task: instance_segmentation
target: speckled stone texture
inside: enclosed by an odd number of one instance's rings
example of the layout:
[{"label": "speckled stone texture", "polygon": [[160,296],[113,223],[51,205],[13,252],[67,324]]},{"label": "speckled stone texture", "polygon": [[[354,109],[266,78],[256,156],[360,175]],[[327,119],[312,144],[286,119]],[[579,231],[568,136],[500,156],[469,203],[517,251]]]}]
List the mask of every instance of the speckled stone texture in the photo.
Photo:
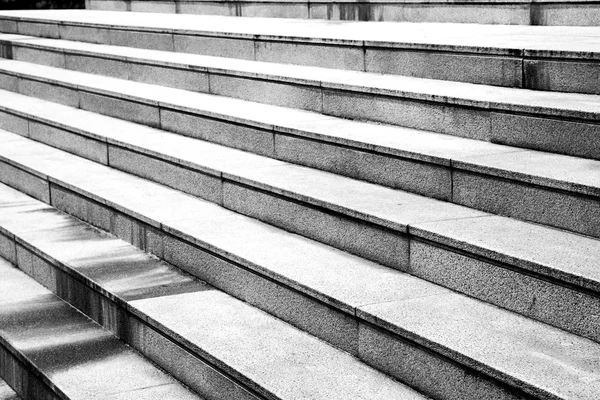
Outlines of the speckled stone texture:
[{"label": "speckled stone texture", "polygon": [[[231,3],[228,9],[206,2],[214,12],[238,17],[172,15],[191,4],[152,3],[139,2],[128,9],[169,13],[54,11],[26,12],[0,12],[0,54],[0,110],[0,181],[56,207],[52,208],[0,184],[0,254],[62,300],[51,300],[49,331],[103,326],[90,368],[102,369],[96,358],[109,363],[99,382],[78,366],[72,375],[94,390],[115,389],[101,398],[126,398],[125,386],[105,384],[136,350],[208,400],[348,398],[523,399],[595,400],[600,397],[599,272],[600,167],[598,85],[585,83],[600,70],[600,30],[580,27],[513,27],[504,25],[277,20],[259,4]],[[10,314],[8,325],[23,322],[28,334],[15,333],[16,341],[1,336],[12,332],[0,324],[1,375],[19,390],[33,366],[15,350],[15,342],[34,354],[39,348],[27,344],[40,329],[38,288],[9,292],[16,279],[0,279],[0,314]],[[428,3],[425,14],[412,3],[359,5],[313,3],[312,11],[291,0],[288,11],[329,18],[435,20],[477,17],[471,5]],[[142,398],[177,397],[182,388],[175,380],[136,386],[144,377],[129,380]],[[490,20],[510,14],[511,22],[521,23],[523,5],[488,3]],[[531,23],[549,23],[558,7],[537,2]],[[62,343],[34,358],[46,366],[75,360],[55,353]],[[31,380],[24,398],[52,397],[44,380]],[[64,300],[95,322],[79,323],[63,315]],[[95,339],[76,341],[67,350],[81,355]],[[133,347],[118,356],[116,335]],[[78,394],[61,369],[57,379]],[[20,300],[26,310],[11,314]]]},{"label": "speckled stone texture", "polygon": [[[90,229],[70,216],[51,210],[43,210],[42,222],[33,226],[33,216],[23,211],[0,213],[0,226],[13,232],[32,251],[23,248],[19,267],[24,268],[39,281],[46,281],[45,268],[40,268],[40,262],[54,273],[68,274],[52,280],[58,285],[69,287],[71,304],[116,332],[126,332],[125,337],[137,349],[212,399],[226,394],[236,399],[255,399],[242,388],[247,387],[258,393],[271,393],[281,399],[289,397],[301,390],[307,398],[340,398],[393,397],[423,399],[420,395],[359,362],[354,358],[278,320],[200,282],[180,271],[116,239]],[[101,303],[97,291],[119,306],[127,305],[127,310],[136,316],[128,316],[127,328],[111,325],[111,321],[122,323],[123,315],[98,315],[94,305],[105,311],[112,306]],[[12,189],[0,186],[2,202],[18,197]],[[295,366],[283,375],[278,372],[281,368],[271,369],[272,363],[291,364]],[[190,327],[197,326],[196,320],[204,321],[202,325],[214,334],[209,336]],[[237,383],[233,384],[213,369],[223,370]],[[50,285],[52,290],[61,292],[61,287]],[[241,376],[244,384],[236,389]],[[66,240],[74,245],[64,247]],[[202,296],[203,292],[215,294]],[[324,321],[332,321],[326,315]]]},{"label": "speckled stone texture", "polygon": [[0,340],[4,349],[8,346],[14,357],[25,361],[28,369],[32,368],[43,375],[43,384],[55,386],[71,399],[86,399],[107,398],[135,391],[136,398],[145,399],[155,398],[150,391],[144,392],[146,388],[161,386],[168,391],[166,395],[190,400],[199,398],[183,386],[128,347],[114,336],[64,302],[11,265],[1,259],[2,288],[0,297],[2,328]]}]

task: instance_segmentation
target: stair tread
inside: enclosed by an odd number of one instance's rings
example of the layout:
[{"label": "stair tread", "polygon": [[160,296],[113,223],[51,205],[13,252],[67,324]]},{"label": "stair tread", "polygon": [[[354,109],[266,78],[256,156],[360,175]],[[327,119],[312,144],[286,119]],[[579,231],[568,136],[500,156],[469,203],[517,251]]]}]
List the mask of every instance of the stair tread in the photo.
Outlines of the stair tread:
[{"label": "stair tread", "polygon": [[219,72],[224,71],[260,78],[276,79],[320,86],[326,88],[333,88],[429,101],[463,105],[486,109],[490,109],[596,120],[600,119],[598,108],[600,96],[590,94],[553,92],[515,88],[396,75],[384,75],[377,73],[333,69],[320,67],[273,63],[152,50],[140,49],[52,39],[46,39],[23,36],[19,38],[9,34],[6,39],[38,47],[73,50],[85,54],[103,54],[124,57],[129,60],[149,60],[194,70]]},{"label": "stair tread", "polygon": [[230,17],[225,16],[145,13],[80,10],[46,10],[42,11],[3,11],[0,15],[32,21],[58,21],[101,26],[114,25],[131,29],[140,28],[161,32],[178,32],[192,34],[221,34],[233,37],[251,38],[256,37],[311,41],[317,43],[336,43],[349,45],[374,44],[380,46],[449,49],[512,55],[523,54],[557,57],[569,56],[598,58],[600,47],[599,39],[600,33],[595,27],[484,25],[447,23],[422,23],[384,22],[373,23],[354,21],[299,20],[291,19]]},{"label": "stair tread", "polygon": [[[1,60],[0,70],[80,87],[101,93],[116,95],[154,104],[159,103],[167,106],[272,130],[302,134],[353,146],[358,145],[362,148],[409,157],[446,165],[450,164],[476,172],[489,173],[502,177],[590,195],[600,195],[600,161],[523,149],[441,134],[405,128],[373,124],[342,119],[311,112],[252,102],[208,94],[200,93],[72,71],[8,60]],[[1,102],[8,106],[19,107],[18,95],[14,94],[11,101]],[[102,116],[85,116],[79,124],[90,126],[85,118],[93,118],[102,121],[110,121]],[[10,93],[2,91],[7,100]]]},{"label": "stair tread", "polygon": [[[594,398],[600,389],[597,370],[600,366],[598,358],[562,335],[560,331],[548,331],[524,318],[516,318],[512,315],[498,313],[496,307],[471,300],[466,297],[459,297],[451,293],[420,297],[400,302],[393,302],[361,308],[358,312],[367,319],[382,321],[393,330],[407,332],[419,332],[420,336],[433,343],[432,348],[451,344],[453,350],[475,359],[484,358],[494,365],[503,373],[508,373],[507,380],[516,382],[528,376],[537,376],[540,387],[545,388],[558,398]],[[551,371],[555,362],[561,363],[564,374],[560,378],[554,375]],[[591,368],[584,372],[574,365],[572,360],[584,360]],[[465,334],[456,335],[459,330]],[[544,396],[541,390],[537,395]],[[561,382],[558,386],[556,379]],[[586,389],[580,390],[583,385]]]},{"label": "stair tread", "polygon": [[[305,257],[297,257],[308,253],[295,251],[298,246],[305,247],[316,253],[323,249],[340,262],[334,267],[337,283],[323,282],[323,286],[343,286],[338,282],[347,278],[346,269],[351,259],[361,264],[360,269],[367,271],[375,276],[383,272],[382,266],[343,253],[316,242],[308,240],[256,221],[227,212],[234,216],[227,219],[227,224],[220,223],[219,219],[189,218],[185,223],[196,232],[204,228],[208,237],[201,237],[197,240],[208,242],[214,241],[218,247],[231,230],[235,230],[242,243],[236,245],[229,235],[226,243],[237,248],[226,252],[242,250],[247,246],[246,253],[250,253],[256,257],[270,257],[273,253],[278,259],[275,265],[285,268],[295,264],[294,272],[305,277],[314,274],[312,267],[308,267],[309,263]],[[448,296],[458,296],[465,299],[474,309],[487,310],[483,315],[489,316],[490,312],[501,314],[497,319],[511,321],[518,325],[523,324],[529,327],[520,332],[537,334],[514,345],[521,348],[520,369],[511,375],[514,379],[519,379],[522,385],[533,390],[542,390],[551,393],[560,393],[568,398],[595,398],[598,394],[594,384],[578,386],[573,390],[577,392],[564,392],[562,380],[572,378],[573,368],[582,371],[589,371],[589,376],[597,374],[595,364],[589,362],[588,358],[582,359],[570,359],[566,362],[558,361],[549,363],[544,377],[540,377],[533,366],[539,362],[539,352],[531,352],[528,344],[534,343],[538,335],[548,331],[547,337],[554,338],[545,355],[556,354],[554,349],[561,344],[560,340],[572,342],[587,349],[583,353],[590,355],[600,351],[600,346],[594,342],[546,325],[486,304],[477,300],[469,299],[462,295],[440,288],[441,292],[446,292]],[[477,368],[487,365],[489,370],[499,370],[503,372],[497,377],[504,380],[506,371],[514,369],[515,361],[496,357],[476,349],[470,350],[462,348],[462,350],[470,352],[464,356],[466,360],[472,360],[472,367]],[[451,356],[464,342],[464,336],[458,343],[454,342],[457,335],[464,335],[469,336],[469,329],[462,325],[463,315],[447,315],[448,319],[443,323],[449,326],[456,324],[463,327],[445,338],[442,345],[446,349],[446,355]],[[19,142],[20,148],[27,147],[31,158],[41,159],[42,151],[33,151],[34,147],[54,155],[56,162],[63,166],[64,159],[77,159],[77,157],[38,143],[29,143],[26,147]],[[411,282],[408,285],[401,283],[395,288],[409,288],[412,292],[417,282],[424,288],[438,288],[437,286],[388,268],[384,273],[389,277],[393,276],[401,277]],[[86,160],[81,160],[81,164],[77,166],[76,172],[90,180],[106,183],[109,168],[100,166],[105,172],[92,174],[82,165],[92,163]],[[163,191],[176,192],[156,184],[148,183],[148,187],[152,187],[152,196],[147,197],[146,208],[152,208],[151,197],[159,198]],[[331,279],[334,274],[318,272],[318,277],[307,278],[307,280]],[[146,197],[136,190],[122,195],[124,197]],[[321,260],[322,272],[331,267],[331,260]],[[430,332],[423,330],[413,334],[427,340]],[[495,347],[495,342],[490,342],[489,347],[496,352],[503,352],[503,346]],[[368,279],[360,280],[363,289],[372,285]],[[127,181],[132,182],[141,181],[139,177],[128,176]],[[235,229],[235,221],[243,221],[243,225]],[[262,236],[264,231],[270,231],[274,236]],[[257,228],[251,231],[247,230],[249,224]],[[284,240],[273,241],[275,235],[280,237]],[[372,287],[372,293],[376,292],[380,287]],[[164,223],[163,228],[168,229],[169,223]],[[188,212],[180,207],[182,215]],[[6,154],[4,149],[10,146],[2,146],[2,152]],[[397,294],[402,297],[406,294],[401,292]],[[568,353],[576,356],[575,350]],[[481,322],[482,329],[487,325]],[[214,230],[221,226],[220,232]],[[510,326],[506,325],[505,329],[510,330]],[[28,143],[27,138],[20,139]],[[181,197],[190,198],[181,193]],[[282,251],[285,247],[291,251]],[[421,288],[420,295],[425,292]],[[548,379],[552,375],[556,379]],[[342,253],[344,260],[339,258]],[[362,307],[357,307],[359,313]],[[401,318],[398,323],[403,324]],[[45,160],[53,160],[49,157]],[[353,275],[347,275],[354,279]],[[195,200],[200,203],[204,201]]]},{"label": "stair tread", "polygon": [[21,397],[17,395],[17,394],[4,380],[0,379],[0,400],[21,400]]},{"label": "stair tread", "polygon": [[[352,216],[406,231],[422,237],[439,241],[498,260],[594,290],[600,289],[600,273],[597,268],[597,260],[600,255],[600,241],[548,227],[497,216],[441,201],[271,159],[257,155],[111,118],[6,92],[6,101],[11,107],[40,115],[51,120],[58,120],[65,126],[75,126],[87,132],[92,130],[97,138],[144,150],[191,167],[280,193]],[[128,185],[93,183],[54,162],[53,174],[70,185],[102,194],[117,204],[128,204],[133,210],[144,209],[145,201],[153,201],[149,183],[143,182],[130,185],[146,194],[141,202],[122,194]],[[157,226],[157,220],[162,222],[185,219],[169,207],[161,207],[138,212],[140,219]],[[50,168],[42,156],[32,160],[28,156],[32,146],[11,150],[13,156],[20,153],[23,165],[33,166],[36,171]],[[212,207],[200,206],[188,199],[190,209],[200,216],[212,215]],[[101,171],[102,166],[90,162],[86,168],[91,171]],[[3,135],[4,140],[24,140],[15,135]],[[110,174],[118,179],[126,174],[111,169]],[[535,241],[532,232],[546,240]],[[495,235],[496,231],[505,231],[506,235]],[[0,108],[5,106],[5,100],[0,100]]]},{"label": "stair tread", "polygon": [[[280,399],[324,398],[331,399],[372,399],[376,398],[421,399],[425,397],[366,365],[354,357],[331,346],[247,304],[194,279],[177,269],[120,240],[91,228],[86,224],[47,206],[35,212],[19,212],[18,208],[10,208],[11,203],[26,196],[0,184],[0,228],[12,234],[43,257],[53,259],[97,285],[107,294],[122,299],[132,311],[145,320],[149,319],[173,334],[174,341],[181,338],[187,347],[228,369],[227,373],[239,375],[252,386],[256,385]],[[181,292],[181,282],[189,283],[189,290]],[[157,292],[160,286],[166,286],[163,292]]]},{"label": "stair tread", "polygon": [[63,393],[70,399],[108,399],[119,398],[154,399],[155,387],[160,386],[165,395],[183,399],[199,399],[195,395],[100,326],[83,315],[36,282],[4,260],[0,258],[0,285],[1,323],[0,338],[27,359]]}]

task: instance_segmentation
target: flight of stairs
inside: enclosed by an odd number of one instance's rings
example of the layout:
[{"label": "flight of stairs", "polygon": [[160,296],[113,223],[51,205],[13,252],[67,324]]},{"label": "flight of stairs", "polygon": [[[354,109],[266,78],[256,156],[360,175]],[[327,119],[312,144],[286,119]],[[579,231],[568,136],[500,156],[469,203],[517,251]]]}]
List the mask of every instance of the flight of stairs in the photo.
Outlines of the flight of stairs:
[{"label": "flight of stairs", "polygon": [[600,399],[600,129],[600,28],[342,22],[74,10],[0,12],[0,380],[0,399],[88,399],[590,399]]}]

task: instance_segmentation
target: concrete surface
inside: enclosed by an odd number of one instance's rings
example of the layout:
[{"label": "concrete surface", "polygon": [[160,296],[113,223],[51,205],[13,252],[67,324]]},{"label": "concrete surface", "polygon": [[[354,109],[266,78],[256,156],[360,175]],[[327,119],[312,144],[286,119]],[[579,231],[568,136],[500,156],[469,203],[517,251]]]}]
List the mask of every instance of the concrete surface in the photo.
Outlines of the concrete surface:
[{"label": "concrete surface", "polygon": [[[296,398],[300,394],[309,398],[368,398],[376,397],[423,399],[420,395],[362,364],[352,356],[335,349],[314,338],[223,293],[214,290],[201,282],[121,241],[89,228],[85,224],[55,210],[43,210],[43,222],[35,223],[31,214],[6,211],[3,215],[2,229],[10,231],[35,252],[29,258],[35,260],[41,256],[58,266],[70,275],[80,274],[84,279],[84,284],[125,305],[137,315],[152,323],[155,328],[163,327],[162,334],[169,334],[171,339],[221,367],[254,390],[273,394],[278,398]],[[13,201],[16,195],[12,189],[2,186],[2,204]],[[145,336],[135,337],[143,332],[135,329],[127,334],[148,347],[152,345]],[[273,368],[273,362],[292,365],[292,368]],[[214,332],[213,336],[206,336],[208,331]],[[39,264],[33,270],[34,277]],[[291,349],[303,349],[299,353]]]},{"label": "concrete surface", "polygon": [[[574,218],[574,215],[581,215],[581,212],[573,214],[573,210],[588,210],[593,213],[597,206],[597,200],[592,200],[582,199],[578,197],[565,196],[559,193],[552,193],[549,195],[560,198],[560,201],[551,202],[555,206],[556,212],[545,215],[545,207],[540,208],[538,203],[534,202],[530,204],[502,205],[499,201],[502,197],[496,196],[492,193],[486,195],[489,200],[482,196],[478,197],[478,204],[468,200],[460,190],[462,186],[458,184],[468,182],[470,180],[458,179],[466,175],[456,174],[453,178],[457,182],[453,185],[455,190],[453,194],[455,201],[481,209],[520,218],[524,218],[562,228],[570,229],[589,235],[597,235],[597,227],[590,223],[594,219],[578,218]],[[581,169],[584,173],[583,179],[587,179],[593,193],[595,181],[593,177],[597,175],[593,171],[596,167],[594,162],[578,161],[574,161],[574,159],[564,158],[565,161],[572,165],[571,169]],[[226,105],[221,98],[216,99],[218,104],[210,104],[205,112],[212,113],[212,110],[220,110]],[[492,180],[492,182],[483,181],[483,185],[478,183],[476,186],[480,192],[487,184],[496,191],[501,182]],[[171,112],[163,112],[161,117],[166,118],[166,124],[169,129],[169,118],[182,118],[186,119],[193,118],[186,115],[180,116],[176,116]],[[152,125],[159,124],[154,117],[145,118],[138,113],[134,120],[140,119],[145,120],[145,123]],[[525,173],[518,175],[521,180],[531,181],[525,172],[532,169],[520,162]],[[174,89],[163,88],[162,93],[168,95],[172,98],[177,94],[172,92]],[[114,115],[118,114],[122,116],[126,115],[129,119],[129,112],[118,112],[112,107],[109,113]],[[442,196],[434,192],[432,193],[424,193],[435,197],[450,198],[449,194]],[[126,104],[134,108],[147,106],[136,103],[127,102]],[[264,150],[260,149],[254,150],[261,153],[268,152],[268,143],[260,146],[262,148],[267,147]],[[108,100],[106,96],[100,96],[88,94],[94,98]],[[568,187],[568,185],[563,185],[551,182],[551,186],[558,186],[561,188]],[[582,184],[573,184],[571,188],[581,189]],[[557,177],[565,176],[565,172],[558,172],[554,174]],[[152,108],[152,113],[158,118],[158,109]],[[469,168],[473,170],[472,163],[461,163]],[[203,194],[206,198],[215,199],[215,195]],[[86,107],[87,97],[84,96],[82,106]],[[522,186],[516,185],[510,190],[518,190]],[[220,141],[229,144],[231,140],[225,140],[221,137]],[[266,121],[263,116],[263,121],[257,121],[256,124],[264,124]],[[542,198],[549,198],[547,193],[542,192]],[[548,155],[540,154],[540,159],[548,158]],[[405,184],[409,187],[418,185],[419,181],[413,184]],[[202,97],[197,100],[208,102],[207,98]],[[97,85],[109,78],[105,78],[98,81]],[[467,193],[472,194],[473,190],[465,189]],[[538,179],[531,183],[541,182],[543,179]],[[174,128],[178,131],[185,130],[185,128]],[[182,99],[176,99],[179,103],[183,104]],[[266,106],[262,106],[262,110],[266,111]],[[110,81],[111,85],[115,86],[115,82]],[[134,90],[136,86],[130,87],[130,90]],[[104,100],[100,100],[99,104],[103,104]],[[500,152],[507,149],[499,148]],[[261,105],[255,105],[261,110]],[[483,170],[490,171],[490,167]],[[559,181],[559,179],[553,179],[554,182]],[[112,102],[121,100],[109,100]],[[525,190],[533,190],[525,187]],[[202,135],[205,137],[210,138],[210,136]],[[587,189],[586,194],[591,192]],[[196,191],[191,193],[199,194]],[[105,103],[104,107],[109,107]],[[219,136],[223,133],[219,131]],[[241,132],[236,132],[237,136]],[[588,172],[590,168],[593,172]],[[211,124],[216,123],[212,120]],[[150,103],[154,100],[148,100]],[[581,181],[582,177],[577,179]],[[153,97],[157,96],[156,92]],[[196,96],[204,96],[200,94]],[[494,195],[497,199],[493,199]],[[225,111],[218,111],[221,113]],[[262,133],[268,135],[268,133]]]},{"label": "concrete surface", "polygon": [[[593,355],[598,349],[598,344],[421,281],[424,289],[414,286],[419,280],[410,277],[413,283],[401,286],[409,290],[393,301],[386,300],[357,307],[356,315],[386,330],[387,339],[379,338],[379,343],[398,342],[394,335],[400,335],[456,360],[465,366],[485,371],[486,377],[467,375],[461,379],[471,379],[472,387],[462,394],[477,392],[487,396],[504,391],[494,380],[517,385],[528,393],[545,396],[550,393],[566,398],[594,398],[595,386],[574,383],[567,390],[561,383],[564,375],[589,382],[598,374],[599,367]],[[181,343],[219,365],[238,368],[236,373],[250,379],[255,390],[264,390],[260,382],[269,382],[269,388],[280,399],[292,393],[307,393],[308,387],[298,380],[311,379],[315,370],[325,374],[340,374],[347,379],[367,374],[378,388],[375,392],[386,396],[394,389],[348,355],[333,349],[329,351],[321,342],[218,291],[195,288],[190,293],[151,292],[131,299],[131,305],[149,321],[175,337]],[[38,254],[80,271],[85,277],[96,276],[94,280],[104,291],[111,292],[107,285],[123,281],[123,273],[128,273],[127,286],[137,282],[173,281],[169,276],[183,276],[175,270],[164,275],[164,264],[151,259],[119,241],[90,230],[82,223],[62,214],[45,212],[44,222],[31,229],[36,215],[6,209],[0,222],[3,230],[9,230],[28,246],[34,246]],[[372,360],[373,353],[372,328],[362,327],[358,334],[361,339],[359,354],[371,363],[382,364],[389,363],[382,354],[378,360]],[[2,185],[2,198],[30,208],[34,203]],[[332,386],[332,382],[343,383],[340,379],[331,377],[310,386],[310,393],[344,389]],[[141,258],[162,266],[155,275],[140,265],[141,276],[131,266],[138,258],[138,253]],[[284,362],[293,379],[283,381],[280,369],[273,367],[274,359]],[[451,376],[456,366],[452,363],[437,370],[440,378]],[[241,228],[220,223],[212,226],[194,225],[212,232],[218,226],[242,232]],[[494,335],[501,339],[488,342],[480,338],[473,347],[473,331],[476,337]],[[418,346],[410,348],[420,363],[425,361]],[[73,240],[81,245],[65,248],[64,240]],[[423,315],[433,315],[434,325],[423,321]],[[362,388],[372,395],[374,389],[345,385],[361,392]],[[306,274],[321,279],[326,269],[321,269],[319,274],[312,272]],[[352,277],[352,281],[364,285],[368,280]],[[339,280],[339,268],[330,269]],[[345,363],[345,367],[331,367],[332,363]],[[543,353],[546,363],[535,362]],[[109,265],[102,254],[111,254]],[[196,319],[203,320],[203,325],[189,322]],[[428,391],[427,382],[417,386]],[[305,369],[307,362],[319,365]],[[509,355],[503,352],[506,347],[513,349]],[[290,351],[289,346],[303,351]],[[273,244],[272,239],[261,242]],[[306,358],[306,351],[314,353]],[[261,240],[256,235],[246,235]],[[249,350],[253,356],[244,355]]]},{"label": "concrete surface", "polygon": [[[377,186],[370,185],[299,167],[266,165],[256,169],[237,170],[244,182],[283,196],[295,198],[295,202],[278,202],[281,212],[270,214],[260,207],[275,203],[259,191],[254,194],[246,191],[243,198],[238,187],[226,184],[226,206],[317,239],[401,269],[408,268],[407,238],[400,236],[390,236],[385,230],[369,231],[354,222],[350,225],[342,218],[308,207],[332,207],[331,211],[403,231],[410,225],[409,233],[443,244],[449,244],[475,254],[533,271],[550,279],[565,279],[570,283],[596,286],[597,278],[582,279],[578,262],[573,263],[573,269],[565,268],[560,259],[567,253],[580,258],[585,264],[593,265],[593,257],[586,257],[584,252],[565,246],[556,249],[556,258],[546,263],[532,262],[529,252],[517,253],[518,261],[513,259],[511,244],[507,242],[507,255],[502,250],[488,251],[497,248],[494,234],[483,240],[475,235],[466,247],[455,241],[452,232],[440,238],[414,221],[422,220],[457,218],[461,209],[457,207],[450,209],[448,204]],[[86,196],[91,196],[108,205],[157,227],[171,220],[189,219],[184,209],[165,208],[165,204],[186,201],[190,210],[200,209],[198,216],[216,212],[217,207],[202,203],[194,203],[190,197],[176,196],[170,191],[145,181],[131,179],[128,175],[112,170],[100,171],[103,167],[80,160],[78,170],[114,177],[116,183],[98,183],[90,184],[88,180],[66,172],[56,164],[51,169],[71,183],[63,183]],[[19,136],[6,135],[9,139],[22,141],[21,151],[14,151],[12,157],[18,157],[24,164],[48,163],[40,153],[39,162],[28,161],[25,153],[31,154],[42,152],[43,146],[28,142]],[[559,241],[578,241],[593,249],[597,246],[597,241],[546,228],[536,227]],[[465,209],[464,217],[475,216],[479,218],[456,219],[456,224],[449,221],[435,223],[435,228],[444,226],[459,227],[467,223],[479,224],[495,217],[480,218],[486,214]],[[53,197],[54,203],[91,222],[89,211],[84,212],[73,210],[72,205],[82,201],[74,198],[63,202],[64,195],[58,190]],[[136,244],[137,223],[128,223],[127,234],[117,225],[109,223],[104,229],[110,229],[126,240]],[[499,222],[525,235],[533,226],[500,217]],[[385,258],[369,251],[371,240],[380,248],[385,243],[387,250],[381,253]],[[325,236],[330,225],[345,226],[338,236]],[[544,254],[543,244],[528,242],[527,250]],[[234,200],[247,198],[251,194],[256,208],[248,208],[246,203]],[[66,154],[54,151],[65,161],[74,159]],[[296,219],[285,218],[294,207]],[[350,190],[363,195],[350,197],[346,195]],[[431,214],[432,207],[442,213],[437,217]],[[381,233],[388,235],[384,242],[375,240],[384,237]],[[278,172],[274,175],[264,174],[269,170]],[[135,196],[131,195],[133,187],[139,193]],[[523,312],[537,315],[532,309]],[[307,203],[301,208],[296,201]],[[520,304],[513,309],[523,311]],[[291,176],[281,174],[291,170]],[[356,232],[345,237],[344,232]],[[47,169],[42,164],[38,164],[40,169]],[[397,213],[405,209],[408,214]],[[389,254],[397,255],[390,260]],[[309,215],[319,218],[305,218]],[[553,318],[544,317],[547,322]],[[261,201],[256,195],[263,196]]]},{"label": "concrete surface", "polygon": [[163,386],[167,396],[189,399],[199,398],[97,324],[87,318],[20,271],[2,260],[0,266],[3,288],[0,297],[2,327],[0,334],[3,348],[8,348],[11,353],[42,374],[44,383],[59,390],[71,399],[107,398],[111,396],[135,393],[136,398],[145,399],[155,398],[150,392],[142,390],[150,387]]},{"label": "concrete surface", "polygon": [[[25,11],[3,13],[5,21],[3,32],[29,34],[57,38],[60,31],[69,31],[59,37],[117,45],[160,50],[197,53],[253,60],[388,73],[399,73],[429,78],[444,79],[546,90],[572,91],[586,93],[600,93],[600,87],[585,77],[597,76],[598,68],[595,63],[581,63],[587,57],[598,59],[598,34],[592,27],[519,27],[503,25],[453,24],[380,22],[376,24],[346,21],[287,20],[283,19],[137,13],[127,13],[127,18],[117,12],[87,10],[83,13],[74,10],[67,13],[39,12],[33,17]],[[450,74],[446,67],[450,62],[458,66]],[[17,19],[24,28],[15,27],[13,18]],[[425,69],[415,67],[421,65],[428,65]],[[362,45],[369,51],[362,52]]]}]

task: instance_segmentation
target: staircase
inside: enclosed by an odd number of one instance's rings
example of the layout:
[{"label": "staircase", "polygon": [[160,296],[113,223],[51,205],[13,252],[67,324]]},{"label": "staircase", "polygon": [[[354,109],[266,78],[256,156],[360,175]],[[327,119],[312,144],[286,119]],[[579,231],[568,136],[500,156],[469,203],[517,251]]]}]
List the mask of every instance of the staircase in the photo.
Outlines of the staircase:
[{"label": "staircase", "polygon": [[0,12],[0,356],[0,399],[341,399],[553,399],[600,399],[600,85],[600,28],[350,22],[73,10]]}]

